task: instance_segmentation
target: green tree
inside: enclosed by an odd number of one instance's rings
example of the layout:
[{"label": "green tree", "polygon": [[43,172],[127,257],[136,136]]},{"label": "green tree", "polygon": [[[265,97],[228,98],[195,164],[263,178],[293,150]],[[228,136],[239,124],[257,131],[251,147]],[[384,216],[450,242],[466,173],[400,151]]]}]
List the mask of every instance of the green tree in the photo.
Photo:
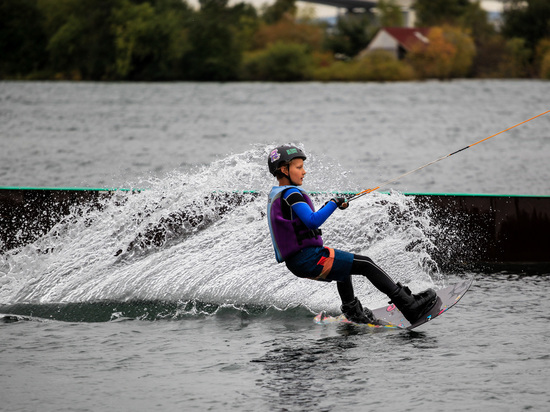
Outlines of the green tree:
[{"label": "green tree", "polygon": [[230,16],[230,21],[234,31],[235,37],[235,41],[239,49],[244,51],[253,48],[255,36],[260,26],[260,19],[256,10],[252,5],[245,3],[238,3],[231,8],[229,12]]},{"label": "green tree", "polygon": [[403,26],[403,14],[400,6],[396,4],[394,0],[379,0],[376,6],[378,10],[378,15],[379,23],[381,27],[399,27]]},{"label": "green tree", "polygon": [[547,52],[543,57],[541,63],[540,73],[540,77],[543,79],[550,80],[550,52]]},{"label": "green tree", "polygon": [[378,29],[378,27],[373,16],[369,14],[349,14],[347,15],[339,16],[337,22],[334,32],[327,36],[325,42],[325,47],[335,53],[344,55],[350,57],[357,55],[360,51],[366,47]]},{"label": "green tree", "polygon": [[244,76],[248,79],[274,81],[289,81],[304,80],[310,78],[313,62],[312,56],[308,49],[307,45],[292,43],[277,42],[270,45],[265,49],[249,54],[245,60],[244,65]]},{"label": "green tree", "polygon": [[364,58],[359,60],[356,69],[354,76],[354,80],[377,81],[395,81],[410,80],[415,77],[414,71],[410,65],[403,61],[399,61],[392,53],[381,50],[369,52]]},{"label": "green tree", "polygon": [[540,40],[550,36],[550,1],[546,0],[509,0],[508,5],[505,9],[503,16],[502,34],[508,38],[524,38],[526,47],[533,51]]},{"label": "green tree", "polygon": [[473,72],[475,77],[487,78],[498,77],[502,77],[499,68],[506,55],[506,46],[504,38],[499,35],[494,35],[485,39],[477,45],[477,53],[473,65]]},{"label": "green tree", "polygon": [[52,33],[47,46],[52,67],[66,77],[96,80],[108,79],[114,76],[116,55],[115,38],[112,28],[112,9],[121,7],[123,0],[60,0],[40,0],[39,5],[46,17],[48,31]]},{"label": "green tree", "polygon": [[537,45],[535,52],[535,66],[539,73],[542,78],[548,78],[547,72],[543,66],[545,61],[547,61],[550,54],[550,37],[541,39]]},{"label": "green tree", "polygon": [[191,12],[186,9],[176,9],[160,7],[156,10],[147,2],[139,4],[133,4],[125,0],[121,7],[113,10],[113,24],[112,29],[115,35],[116,55],[116,77],[138,80],[161,80],[172,79],[178,76],[182,58],[185,52],[191,48],[184,25],[184,17]]},{"label": "green tree", "polygon": [[278,42],[305,44],[312,50],[320,49],[323,41],[323,29],[317,25],[298,22],[293,16],[286,15],[275,23],[270,25],[261,24],[254,36],[254,48],[261,49],[265,48],[271,44]]},{"label": "green tree", "polygon": [[443,27],[445,39],[455,47],[456,53],[452,60],[452,68],[450,76],[454,78],[461,78],[466,77],[471,74],[471,70],[476,52],[476,47],[473,40],[466,30],[456,27],[447,26]]},{"label": "green tree", "polygon": [[407,60],[413,67],[418,75],[422,78],[430,78],[447,79],[451,78],[453,70],[453,63],[457,54],[457,48],[447,39],[443,28],[439,27],[434,27],[429,30],[428,36],[429,42],[427,46],[419,43],[413,46],[411,50],[407,55]]},{"label": "green tree", "polygon": [[456,25],[459,20],[465,13],[470,6],[470,0],[416,0],[414,4],[414,8],[416,12],[417,22],[417,27],[423,27],[440,26],[445,24]]},{"label": "green tree", "polygon": [[229,81],[238,78],[242,55],[242,45],[237,43],[237,31],[232,23],[233,18],[227,5],[228,0],[200,0],[201,9],[189,23],[189,40],[193,47],[186,55],[185,61],[186,67],[185,71],[188,78],[196,80]]},{"label": "green tree", "polygon": [[297,8],[295,4],[295,0],[276,0],[275,3],[270,6],[266,6],[262,14],[262,17],[266,24],[273,24],[277,22],[281,19],[287,14],[292,16],[296,16]]},{"label": "green tree", "polygon": [[530,63],[532,55],[531,50],[527,47],[526,40],[522,38],[507,39],[505,51],[506,58],[502,60],[499,66],[499,70],[502,76],[509,78],[528,77],[531,72],[531,67]]},{"label": "green tree", "polygon": [[116,73],[119,77],[126,78],[132,69],[136,58],[148,54],[149,50],[144,49],[142,44],[152,30],[154,25],[153,21],[154,11],[148,2],[138,5],[132,5],[127,3],[122,7],[113,11],[114,16],[113,30],[115,31],[116,57]]},{"label": "green tree", "polygon": [[479,1],[477,1],[469,4],[463,11],[457,22],[459,26],[465,29],[468,29],[477,46],[496,34],[495,26],[489,21],[487,12],[481,8]]},{"label": "green tree", "polygon": [[43,70],[48,57],[45,51],[47,39],[44,27],[45,22],[37,6],[37,0],[0,0],[0,78],[13,77],[22,77],[34,71]]}]

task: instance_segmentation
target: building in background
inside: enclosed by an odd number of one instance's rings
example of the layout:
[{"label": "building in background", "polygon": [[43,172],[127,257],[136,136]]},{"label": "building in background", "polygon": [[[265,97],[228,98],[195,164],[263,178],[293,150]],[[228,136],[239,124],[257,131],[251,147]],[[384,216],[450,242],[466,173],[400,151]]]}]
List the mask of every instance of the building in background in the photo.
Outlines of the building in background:
[{"label": "building in background", "polygon": [[429,29],[425,28],[393,27],[387,27],[379,30],[373,39],[365,49],[358,54],[360,58],[371,52],[381,50],[392,53],[397,59],[402,60],[414,45],[423,44],[427,45],[429,41],[427,37]]}]

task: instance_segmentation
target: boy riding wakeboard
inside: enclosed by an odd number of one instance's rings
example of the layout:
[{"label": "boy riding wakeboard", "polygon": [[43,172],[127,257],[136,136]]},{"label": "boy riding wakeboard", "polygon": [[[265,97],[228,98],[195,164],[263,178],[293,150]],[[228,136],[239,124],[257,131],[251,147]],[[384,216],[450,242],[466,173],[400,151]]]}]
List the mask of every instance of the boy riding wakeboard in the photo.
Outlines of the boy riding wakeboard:
[{"label": "boy riding wakeboard", "polygon": [[368,257],[355,254],[324,246],[320,227],[337,208],[343,210],[349,206],[344,198],[338,197],[333,198],[317,211],[307,193],[300,188],[306,173],[304,168],[305,154],[299,147],[288,145],[276,147],[271,151],[268,158],[269,171],[277,178],[279,185],[272,188],[268,198],[268,222],[277,261],[286,263],[287,268],[297,277],[329,282],[336,281],[338,292],[342,301],[341,309],[348,320],[357,323],[377,323],[370,309],[364,308],[354,293],[351,275],[363,275],[379,290],[387,295],[408,321],[412,324],[432,308],[438,298],[434,290],[428,289],[417,294],[412,294],[409,288],[397,283]]}]

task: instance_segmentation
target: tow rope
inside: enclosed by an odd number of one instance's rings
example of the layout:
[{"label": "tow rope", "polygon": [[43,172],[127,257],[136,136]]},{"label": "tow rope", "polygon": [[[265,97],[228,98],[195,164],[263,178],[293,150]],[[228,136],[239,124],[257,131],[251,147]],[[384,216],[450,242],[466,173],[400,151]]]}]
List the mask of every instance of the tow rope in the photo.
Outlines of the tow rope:
[{"label": "tow rope", "polygon": [[364,190],[353,195],[351,198],[347,199],[348,202],[370,193],[397,181],[402,178],[438,162],[476,145],[492,138],[503,133],[528,122],[544,115],[550,112],[550,110],[546,111],[533,117],[501,131],[467,146],[463,148],[441,157],[426,164],[392,179],[385,182],[376,187]]}]

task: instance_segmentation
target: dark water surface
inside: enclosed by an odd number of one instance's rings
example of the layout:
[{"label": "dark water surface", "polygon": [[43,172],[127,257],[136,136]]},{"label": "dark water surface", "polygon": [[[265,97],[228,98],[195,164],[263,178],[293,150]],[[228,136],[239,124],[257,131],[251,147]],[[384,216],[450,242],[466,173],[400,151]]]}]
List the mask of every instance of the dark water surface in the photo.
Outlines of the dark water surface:
[{"label": "dark water surface", "polygon": [[230,410],[257,411],[351,410],[362,411],[399,410],[470,410],[489,411],[548,410],[550,398],[545,382],[549,379],[548,326],[550,308],[545,298],[550,284],[550,276],[520,276],[503,274],[479,275],[472,289],[458,306],[416,331],[374,331],[333,325],[323,326],[313,324],[311,317],[300,311],[252,316],[240,311],[230,311],[212,316],[191,316],[185,319],[158,321],[122,320],[104,323],[68,323],[56,321],[25,321],[0,325],[1,341],[3,410]]},{"label": "dark water surface", "polygon": [[[354,202],[345,212],[337,211],[323,227],[325,241],[330,246],[368,255],[398,280],[416,290],[447,285],[475,275],[474,286],[455,308],[414,331],[376,330],[312,323],[316,311],[340,312],[335,285],[297,279],[275,262],[265,219],[265,199],[273,182],[264,165],[270,146],[281,141],[301,142],[308,154],[308,173],[303,187],[310,191],[357,190],[374,185],[550,109],[550,83],[535,81],[462,81],[382,84],[192,84],[0,83],[0,186],[125,186],[149,188],[138,195],[119,193],[99,210],[77,210],[36,243],[0,255],[0,411],[196,410],[277,411],[434,411],[451,410],[508,411],[549,409],[550,270],[517,267],[501,272],[488,269],[475,273],[443,272],[431,258],[436,235],[443,229],[401,193],[373,193]],[[550,115],[524,125],[402,180],[390,188],[410,192],[452,192],[550,195]],[[226,202],[223,216],[210,196],[213,191],[256,190],[259,194],[240,204]],[[381,306],[388,300],[364,280],[356,279],[356,293],[368,307]],[[198,219],[195,225],[173,219],[183,212]],[[331,198],[326,193],[315,200],[318,205]],[[161,238],[146,237],[153,230],[161,230]]]}]

